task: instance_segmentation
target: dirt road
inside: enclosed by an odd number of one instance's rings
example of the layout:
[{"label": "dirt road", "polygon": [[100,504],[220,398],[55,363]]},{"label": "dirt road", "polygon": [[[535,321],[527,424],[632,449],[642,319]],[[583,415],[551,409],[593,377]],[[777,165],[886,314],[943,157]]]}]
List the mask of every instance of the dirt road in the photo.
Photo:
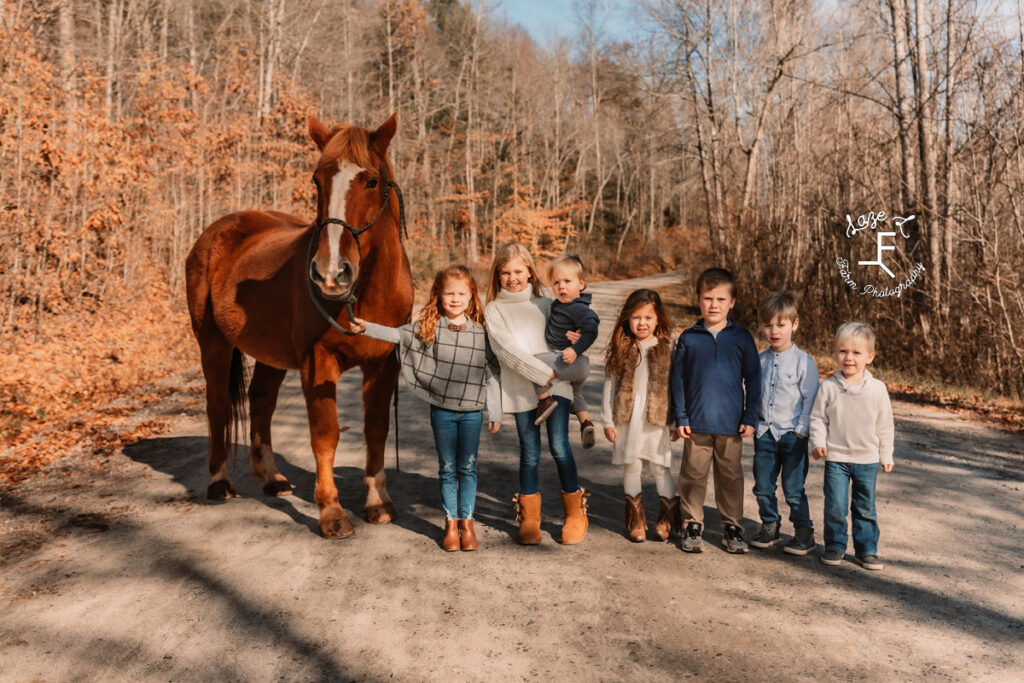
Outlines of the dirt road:
[{"label": "dirt road", "polygon": [[[603,439],[589,452],[572,439],[583,483],[591,491],[591,531],[582,545],[564,548],[553,541],[561,511],[553,462],[541,460],[545,542],[532,548],[515,545],[512,506],[518,458],[514,426],[508,417],[496,437],[482,437],[477,525],[482,547],[477,553],[444,553],[438,545],[442,520],[426,406],[405,389],[401,392],[402,446],[401,473],[388,466],[389,487],[400,516],[395,524],[372,527],[354,516],[355,536],[330,542],[318,537],[312,491],[314,465],[297,377],[289,375],[276,416],[274,437],[281,468],[297,490],[290,498],[266,499],[240,459],[233,478],[242,497],[219,505],[205,501],[205,422],[184,415],[170,435],[133,444],[100,467],[67,457],[0,500],[0,533],[36,539],[0,563],[0,680],[491,680],[500,679],[665,680],[685,678],[740,680],[1020,680],[1024,675],[1024,438],[930,408],[897,403],[896,471],[880,477],[878,493],[883,571],[870,573],[849,562],[835,568],[773,550],[728,556],[714,538],[703,555],[682,554],[677,542],[632,544],[623,537],[621,476]],[[362,511],[361,424],[356,403],[341,407],[344,426],[336,470],[343,504],[351,513]],[[623,295],[638,285],[668,283],[672,275],[590,286],[604,323],[601,346]],[[822,465],[812,465],[807,487],[820,542]],[[600,399],[601,349],[594,349],[589,398]],[[757,526],[746,443],[748,533]],[[357,397],[357,375],[344,379],[339,393]],[[656,495],[647,481],[648,515],[655,513]],[[717,526],[712,506],[707,526]]]}]

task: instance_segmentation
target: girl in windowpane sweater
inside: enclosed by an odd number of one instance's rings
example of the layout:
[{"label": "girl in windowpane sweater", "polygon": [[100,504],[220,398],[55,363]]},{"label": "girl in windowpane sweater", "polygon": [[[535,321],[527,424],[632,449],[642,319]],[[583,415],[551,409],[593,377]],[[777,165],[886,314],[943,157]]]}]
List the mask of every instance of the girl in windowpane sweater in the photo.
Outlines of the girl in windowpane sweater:
[{"label": "girl in windowpane sweater", "polygon": [[439,459],[439,478],[446,525],[442,546],[446,551],[478,549],[472,517],[477,487],[476,461],[482,422],[482,408],[487,408],[489,432],[496,433],[500,426],[500,393],[497,364],[489,346],[476,284],[468,268],[456,264],[438,272],[432,285],[429,302],[422,308],[416,323],[393,328],[356,319],[354,329],[376,339],[398,344],[403,376],[412,390],[431,405],[430,417]]}]

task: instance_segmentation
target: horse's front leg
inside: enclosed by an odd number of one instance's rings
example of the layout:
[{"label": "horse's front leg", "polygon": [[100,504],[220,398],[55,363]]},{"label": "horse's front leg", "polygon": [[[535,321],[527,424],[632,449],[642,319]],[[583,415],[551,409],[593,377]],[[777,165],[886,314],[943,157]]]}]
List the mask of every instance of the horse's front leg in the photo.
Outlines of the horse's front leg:
[{"label": "horse's front leg", "polygon": [[400,368],[396,355],[390,354],[381,364],[362,366],[364,377],[362,391],[364,410],[364,432],[367,450],[365,477],[367,492],[365,508],[367,521],[373,523],[387,523],[395,520],[396,512],[386,489],[386,478],[384,470],[384,458],[386,442],[390,424],[389,407]]},{"label": "horse's front leg", "polygon": [[324,538],[336,538],[354,534],[354,529],[340,503],[333,475],[335,454],[339,438],[336,398],[336,385],[340,372],[337,360],[333,354],[316,345],[303,365],[301,372],[303,392],[306,400],[312,448],[316,461],[316,481],[314,498],[320,510],[319,527]]}]

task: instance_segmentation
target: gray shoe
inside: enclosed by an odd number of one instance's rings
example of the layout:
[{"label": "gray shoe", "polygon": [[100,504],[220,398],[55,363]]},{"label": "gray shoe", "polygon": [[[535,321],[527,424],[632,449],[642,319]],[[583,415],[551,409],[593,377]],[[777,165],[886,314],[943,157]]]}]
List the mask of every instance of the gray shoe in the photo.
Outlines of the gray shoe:
[{"label": "gray shoe", "polygon": [[702,525],[695,522],[691,522],[687,524],[681,543],[681,548],[684,552],[693,553],[698,553],[703,552],[703,542],[701,537],[702,529]]},{"label": "gray shoe", "polygon": [[741,527],[733,524],[727,524],[724,528],[724,544],[725,548],[728,553],[737,554],[747,553],[749,548],[743,537],[743,531]]},{"label": "gray shoe", "polygon": [[868,555],[864,556],[859,556],[854,559],[864,568],[870,570],[881,570],[884,566],[876,555]]},{"label": "gray shoe", "polygon": [[832,550],[825,550],[820,558],[820,562],[827,565],[836,566],[841,564],[844,554],[842,551]]},{"label": "gray shoe", "polygon": [[763,523],[759,531],[750,542],[750,545],[759,548],[769,548],[775,544],[780,538],[779,523]]},{"label": "gray shoe", "polygon": [[784,552],[795,555],[804,556],[814,549],[815,545],[813,528],[809,527],[796,527],[794,536],[783,548]]}]

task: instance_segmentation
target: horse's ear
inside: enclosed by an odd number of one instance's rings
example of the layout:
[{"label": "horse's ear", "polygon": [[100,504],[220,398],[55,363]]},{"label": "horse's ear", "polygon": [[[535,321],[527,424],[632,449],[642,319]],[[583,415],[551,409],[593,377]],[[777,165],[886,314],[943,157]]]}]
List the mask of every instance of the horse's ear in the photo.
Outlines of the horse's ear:
[{"label": "horse's ear", "polygon": [[397,125],[397,113],[393,113],[390,117],[375,130],[370,134],[370,145],[379,155],[383,156],[386,152],[389,145],[396,131]]},{"label": "horse's ear", "polygon": [[331,136],[329,129],[315,117],[309,114],[308,119],[310,136],[322,152]]}]

